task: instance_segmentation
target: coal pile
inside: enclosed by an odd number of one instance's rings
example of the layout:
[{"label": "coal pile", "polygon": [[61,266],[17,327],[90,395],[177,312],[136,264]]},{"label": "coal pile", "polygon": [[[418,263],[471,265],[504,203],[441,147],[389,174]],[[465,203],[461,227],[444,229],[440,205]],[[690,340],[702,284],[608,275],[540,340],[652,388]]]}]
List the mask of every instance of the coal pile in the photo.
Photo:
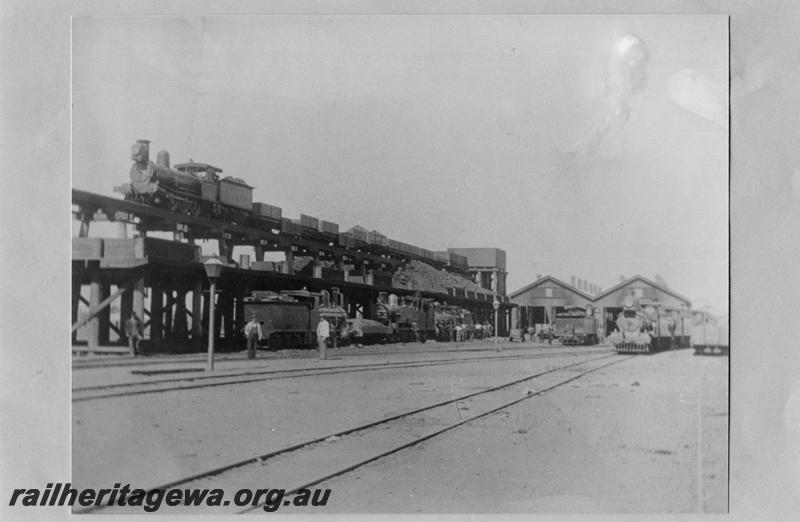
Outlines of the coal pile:
[{"label": "coal pile", "polygon": [[392,286],[397,288],[446,293],[448,288],[461,288],[467,291],[491,295],[491,291],[480,287],[471,280],[453,273],[437,269],[421,261],[413,260],[396,271],[392,279]]}]

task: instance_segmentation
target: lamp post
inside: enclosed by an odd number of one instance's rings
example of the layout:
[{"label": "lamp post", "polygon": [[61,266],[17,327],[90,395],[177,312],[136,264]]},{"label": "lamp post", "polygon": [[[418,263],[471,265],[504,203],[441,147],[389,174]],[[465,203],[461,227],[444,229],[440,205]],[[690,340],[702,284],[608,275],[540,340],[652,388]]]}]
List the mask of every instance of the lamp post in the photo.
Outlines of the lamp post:
[{"label": "lamp post", "polygon": [[497,347],[499,333],[498,328],[498,314],[500,303],[496,296],[492,304],[494,309],[495,321],[494,320],[495,325],[494,332],[494,342],[496,349],[500,350]]},{"label": "lamp post", "polygon": [[207,371],[212,371],[214,368],[214,350],[215,334],[214,330],[215,320],[215,302],[216,280],[220,277],[222,270],[225,265],[218,259],[214,257],[207,260],[203,263],[205,271],[210,283],[209,301],[209,325],[208,350]]}]

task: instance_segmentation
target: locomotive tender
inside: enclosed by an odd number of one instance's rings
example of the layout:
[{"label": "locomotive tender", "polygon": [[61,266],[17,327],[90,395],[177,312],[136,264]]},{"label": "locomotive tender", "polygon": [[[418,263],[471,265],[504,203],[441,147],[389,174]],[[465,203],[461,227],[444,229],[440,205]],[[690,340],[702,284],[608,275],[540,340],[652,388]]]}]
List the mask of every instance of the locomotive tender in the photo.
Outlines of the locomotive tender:
[{"label": "locomotive tender", "polygon": [[342,306],[343,296],[335,287],[332,296],[325,290],[318,293],[305,290],[286,290],[279,293],[268,291],[253,291],[251,296],[244,299],[244,311],[245,317],[255,316],[261,325],[263,338],[259,340],[259,345],[272,350],[291,348],[311,348],[316,346],[316,328],[321,316],[325,317],[331,327],[331,342],[337,342],[341,336],[348,316]]},{"label": "locomotive tender", "polygon": [[463,340],[467,340],[472,339],[475,333],[475,326],[472,314],[470,311],[458,306],[443,304],[435,306],[435,315],[436,339],[443,342],[456,340],[455,327],[459,325],[462,329]]},{"label": "locomotive tender", "polygon": [[598,321],[594,314],[594,310],[590,305],[585,308],[579,307],[570,307],[561,312],[557,312],[553,324],[554,336],[560,340],[563,345],[593,345],[598,343]]}]

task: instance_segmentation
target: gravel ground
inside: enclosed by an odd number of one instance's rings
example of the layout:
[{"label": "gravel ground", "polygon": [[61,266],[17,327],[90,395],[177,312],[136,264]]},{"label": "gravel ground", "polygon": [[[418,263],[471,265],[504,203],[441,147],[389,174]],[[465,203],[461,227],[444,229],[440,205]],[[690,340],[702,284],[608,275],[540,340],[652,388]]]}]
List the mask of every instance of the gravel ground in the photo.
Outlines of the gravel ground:
[{"label": "gravel ground", "polygon": [[637,358],[586,376],[547,394],[522,403],[318,486],[332,489],[328,512],[453,513],[680,513],[695,512],[718,513],[727,511],[728,358],[693,357],[687,350]]},{"label": "gravel ground", "polygon": [[[727,496],[727,358],[693,357],[688,350],[637,358],[598,372],[372,464],[325,485],[334,489],[326,512],[662,512],[725,511]],[[575,358],[497,361],[263,382],[73,404],[73,483],[80,487],[107,487],[121,481],[143,488],[420,406],[504,382]],[[384,361],[386,355],[367,355],[352,362],[342,354],[336,364]],[[430,357],[411,346],[408,352],[392,358],[416,359]],[[503,354],[543,351],[535,347],[516,344]],[[326,364],[315,361],[286,359],[281,364]]]}]

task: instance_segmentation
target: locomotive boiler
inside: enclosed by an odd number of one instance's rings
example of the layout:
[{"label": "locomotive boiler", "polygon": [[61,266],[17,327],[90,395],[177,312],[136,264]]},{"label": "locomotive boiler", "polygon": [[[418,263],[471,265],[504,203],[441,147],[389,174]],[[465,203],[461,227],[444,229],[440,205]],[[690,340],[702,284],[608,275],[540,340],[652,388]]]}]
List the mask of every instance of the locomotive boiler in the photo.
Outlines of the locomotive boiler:
[{"label": "locomotive boiler", "polygon": [[184,214],[218,218],[238,222],[246,220],[252,212],[252,188],[242,179],[231,177],[220,178],[221,169],[208,164],[191,162],[170,167],[169,152],[163,151],[158,152],[156,164],[149,160],[149,140],[138,140],[132,147],[131,158],[134,162],[130,170],[130,182],[114,188],[114,191],[124,194],[126,200],[145,204]]}]

